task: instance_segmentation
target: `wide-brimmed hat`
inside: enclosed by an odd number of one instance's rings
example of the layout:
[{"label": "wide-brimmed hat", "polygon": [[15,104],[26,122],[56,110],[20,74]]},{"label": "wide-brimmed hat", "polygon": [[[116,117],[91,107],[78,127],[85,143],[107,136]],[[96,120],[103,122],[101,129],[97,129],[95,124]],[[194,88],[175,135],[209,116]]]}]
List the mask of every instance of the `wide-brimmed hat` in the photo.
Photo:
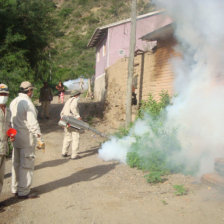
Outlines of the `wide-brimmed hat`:
[{"label": "wide-brimmed hat", "polygon": [[82,93],[78,90],[74,90],[71,92],[71,96],[76,96],[81,94]]},{"label": "wide-brimmed hat", "polygon": [[2,83],[0,85],[0,93],[5,93],[9,94],[8,86]]},{"label": "wide-brimmed hat", "polygon": [[20,86],[20,88],[24,89],[25,90],[32,89],[36,88],[28,81],[23,81]]}]

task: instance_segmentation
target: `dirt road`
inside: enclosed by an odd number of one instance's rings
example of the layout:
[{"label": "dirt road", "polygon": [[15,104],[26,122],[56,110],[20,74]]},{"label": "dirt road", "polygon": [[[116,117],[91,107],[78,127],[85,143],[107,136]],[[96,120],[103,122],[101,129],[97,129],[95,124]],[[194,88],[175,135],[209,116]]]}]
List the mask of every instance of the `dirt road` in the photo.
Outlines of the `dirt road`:
[{"label": "dirt road", "polygon": [[[144,224],[148,223],[153,224],[177,224],[181,223],[186,224],[197,224],[224,223],[224,195],[219,192],[215,189],[198,183],[194,178],[181,175],[170,175],[164,183],[153,185],[146,182],[143,172],[115,162],[105,162],[98,158],[97,151],[99,145],[104,139],[88,131],[81,135],[80,150],[81,159],[77,160],[65,159],[61,157],[61,151],[63,136],[63,130],[57,126],[58,114],[62,105],[54,104],[52,106],[51,115],[53,118],[49,120],[42,120],[40,123],[41,127],[47,147],[45,152],[41,151],[37,151],[33,186],[33,190],[39,193],[40,197],[36,199],[23,200],[19,200],[13,197],[10,192],[10,176],[11,160],[7,160],[7,166],[3,191],[0,197],[0,201],[6,202],[5,211],[0,214],[0,224],[71,224]],[[173,185],[183,184],[188,190],[188,194],[183,196],[176,196],[174,193]],[[108,131],[109,127],[104,123],[95,124],[100,131]]]}]

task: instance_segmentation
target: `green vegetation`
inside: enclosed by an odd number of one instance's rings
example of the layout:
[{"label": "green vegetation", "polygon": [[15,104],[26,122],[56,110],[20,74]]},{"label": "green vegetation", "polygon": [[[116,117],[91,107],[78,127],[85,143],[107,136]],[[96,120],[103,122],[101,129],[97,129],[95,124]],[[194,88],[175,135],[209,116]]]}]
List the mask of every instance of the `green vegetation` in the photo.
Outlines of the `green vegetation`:
[{"label": "green vegetation", "polygon": [[86,122],[90,125],[94,124],[93,123],[94,117],[93,116],[89,116],[86,118]]},{"label": "green vegetation", "polygon": [[13,148],[12,141],[11,143],[8,139],[8,150],[6,156],[7,157],[11,157],[12,155]]},{"label": "green vegetation", "polygon": [[175,173],[180,172],[186,174],[192,174],[196,172],[198,168],[197,164],[194,164],[190,167],[186,165],[184,158],[180,157],[176,159],[178,154],[181,150],[181,146],[177,138],[177,129],[171,129],[166,126],[166,114],[165,109],[170,103],[170,98],[167,92],[162,92],[160,100],[158,101],[155,100],[151,94],[147,101],[142,102],[142,106],[138,114],[138,118],[133,125],[134,128],[139,122],[144,121],[144,126],[145,131],[139,135],[132,129],[123,131],[124,135],[130,135],[135,137],[135,142],[131,146],[130,150],[127,154],[127,162],[130,167],[135,167],[149,172],[145,177],[149,183],[155,183],[162,182],[165,180],[164,176],[171,173]]},{"label": "green vegetation", "polygon": [[[24,80],[28,80],[34,83],[39,90],[42,80],[48,80],[53,87],[60,80],[64,81],[70,79],[75,79],[79,77],[90,77],[94,74],[95,66],[95,49],[88,49],[87,44],[96,28],[116,21],[130,17],[130,1],[126,0],[122,1],[92,0],[72,0],[62,1],[56,0],[52,1],[40,0],[0,0],[0,81],[9,85],[11,98],[17,93],[19,83]],[[146,0],[140,0],[138,4],[138,9],[139,13],[147,13],[155,8]]]},{"label": "green vegetation", "polygon": [[183,186],[185,185],[173,185],[173,187],[176,191],[175,190],[175,195],[180,196],[188,194],[187,193],[187,191],[185,187]]},{"label": "green vegetation", "polygon": [[129,123],[131,124],[126,128],[127,127],[120,127],[116,133],[114,133],[114,137],[115,136],[118,138],[123,138],[123,137],[128,135],[131,127],[133,126],[133,123]]},{"label": "green vegetation", "polygon": [[[90,77],[94,74],[95,62],[95,48],[87,48],[87,45],[94,31],[98,27],[103,26],[120,20],[129,18],[131,10],[130,1],[128,0],[121,1],[113,0],[109,1],[105,0],[68,0],[59,5],[59,1],[55,0],[57,7],[54,14],[57,21],[57,30],[56,35],[57,37],[53,43],[53,48],[55,52],[52,56],[52,63],[60,68],[55,68],[55,75],[63,80],[74,79],[81,76],[86,78]],[[143,14],[151,11],[155,8],[149,1],[141,0],[138,3],[138,14]]]},{"label": "green vegetation", "polygon": [[168,205],[168,203],[164,200],[162,200],[163,205]]},{"label": "green vegetation", "polygon": [[18,89],[18,84],[22,81],[27,79],[33,82],[38,82],[38,80],[42,80],[49,77],[49,66],[48,53],[47,49],[50,43],[53,39],[54,33],[55,21],[51,15],[54,9],[54,5],[51,1],[37,0],[23,0],[19,1],[1,0],[0,3],[0,81],[9,85],[11,97],[15,95]]},{"label": "green vegetation", "polygon": [[162,171],[151,171],[149,174],[145,175],[145,177],[148,183],[157,183],[164,182],[166,179],[162,177],[167,174],[166,172]]},{"label": "green vegetation", "polygon": [[160,101],[158,102],[156,101],[152,95],[153,94],[150,94],[147,100],[141,102],[141,106],[139,110],[138,111],[138,118],[143,118],[144,114],[146,113],[148,114],[153,118],[157,119],[160,114],[165,107],[170,104],[170,98],[167,92],[166,91],[162,91],[160,95]]}]

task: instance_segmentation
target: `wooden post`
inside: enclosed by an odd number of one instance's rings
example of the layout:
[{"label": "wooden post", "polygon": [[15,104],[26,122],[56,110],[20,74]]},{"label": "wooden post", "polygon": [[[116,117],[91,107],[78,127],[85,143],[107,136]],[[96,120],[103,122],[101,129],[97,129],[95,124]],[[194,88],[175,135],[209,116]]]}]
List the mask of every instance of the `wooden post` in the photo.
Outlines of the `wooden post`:
[{"label": "wooden post", "polygon": [[126,127],[128,127],[128,126],[132,120],[132,109],[131,107],[132,91],[133,73],[134,69],[134,57],[136,41],[136,1],[138,0],[132,0],[131,17],[131,27],[130,42],[129,51],[128,70],[127,86],[126,105]]}]

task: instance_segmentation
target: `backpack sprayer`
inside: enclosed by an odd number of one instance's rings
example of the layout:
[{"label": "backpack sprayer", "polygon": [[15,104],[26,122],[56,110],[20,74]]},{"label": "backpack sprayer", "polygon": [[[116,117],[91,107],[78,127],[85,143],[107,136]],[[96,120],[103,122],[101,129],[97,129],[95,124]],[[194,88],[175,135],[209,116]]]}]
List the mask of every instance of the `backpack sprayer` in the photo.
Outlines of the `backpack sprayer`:
[{"label": "backpack sprayer", "polygon": [[87,123],[81,120],[79,120],[71,116],[63,116],[59,122],[58,123],[59,126],[64,127],[70,127],[76,130],[73,130],[83,134],[84,130],[89,130],[93,132],[102,137],[104,137],[108,138],[109,137],[104,134],[100,132],[92,127]]}]

